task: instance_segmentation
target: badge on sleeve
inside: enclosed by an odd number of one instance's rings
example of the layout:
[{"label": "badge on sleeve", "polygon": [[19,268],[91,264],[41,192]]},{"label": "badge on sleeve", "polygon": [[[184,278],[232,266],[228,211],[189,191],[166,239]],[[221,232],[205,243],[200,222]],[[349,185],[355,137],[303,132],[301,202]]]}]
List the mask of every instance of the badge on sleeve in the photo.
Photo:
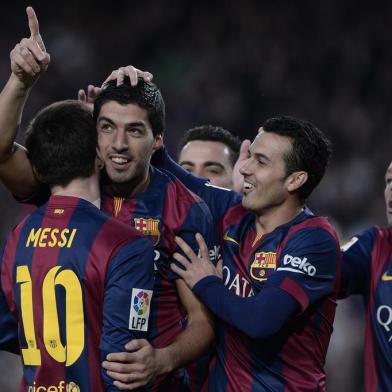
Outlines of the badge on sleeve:
[{"label": "badge on sleeve", "polygon": [[132,293],[130,312],[129,325],[129,330],[144,331],[148,331],[148,322],[149,318],[151,301],[153,293],[153,290],[148,290],[136,288],[133,288]]}]

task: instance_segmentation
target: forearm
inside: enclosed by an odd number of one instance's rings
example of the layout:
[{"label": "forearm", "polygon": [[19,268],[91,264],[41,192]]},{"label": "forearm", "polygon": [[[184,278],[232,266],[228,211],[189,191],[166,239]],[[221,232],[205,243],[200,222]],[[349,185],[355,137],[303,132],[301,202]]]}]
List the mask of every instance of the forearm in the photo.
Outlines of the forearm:
[{"label": "forearm", "polygon": [[215,337],[214,330],[214,322],[211,315],[207,320],[203,317],[199,319],[189,319],[187,326],[184,331],[180,333],[173,343],[166,347],[162,348],[156,349],[156,357],[160,374],[168,373],[175,369],[186,365],[201,357],[212,345]]},{"label": "forearm", "polygon": [[[246,298],[240,297],[229,291],[224,285],[221,279],[211,276],[201,280],[193,287],[193,291],[209,308],[215,315],[240,330],[251,338],[264,338],[277,332],[294,313],[297,309],[298,305],[295,299],[281,289],[272,287],[263,290],[258,295]],[[248,317],[242,317],[245,313]]]},{"label": "forearm", "polygon": [[197,195],[201,188],[207,181],[207,179],[195,176],[187,171],[176,162],[173,159],[169,154],[165,146],[162,146],[159,150],[154,153],[151,162],[153,165],[165,170],[173,174],[191,190]]},{"label": "forearm", "polygon": [[31,89],[32,88],[26,88],[23,83],[19,81],[17,77],[12,73],[8,81],[0,95],[0,164],[8,159],[9,159],[12,154],[13,149],[13,145],[21,120],[23,109]]}]

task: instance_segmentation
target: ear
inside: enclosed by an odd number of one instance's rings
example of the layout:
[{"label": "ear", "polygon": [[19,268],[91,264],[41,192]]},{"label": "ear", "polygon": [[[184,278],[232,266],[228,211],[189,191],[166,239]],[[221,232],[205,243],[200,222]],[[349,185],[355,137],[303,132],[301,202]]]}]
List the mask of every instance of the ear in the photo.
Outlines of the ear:
[{"label": "ear", "polygon": [[95,162],[95,166],[97,171],[99,171],[103,169],[104,168],[104,164],[97,151],[97,154]]},{"label": "ear", "polygon": [[307,181],[308,177],[308,173],[304,171],[299,171],[291,174],[287,177],[285,181],[287,189],[287,191],[291,193],[295,191],[301,187]]},{"label": "ear", "polygon": [[43,182],[42,179],[42,177],[38,172],[35,166],[33,165],[32,164],[32,169],[34,176],[39,182]]},{"label": "ear", "polygon": [[153,152],[154,152],[160,148],[163,144],[163,134],[158,134],[154,136]]},{"label": "ear", "polygon": [[103,158],[100,150],[98,146],[96,148],[96,154],[99,160],[103,162]]}]

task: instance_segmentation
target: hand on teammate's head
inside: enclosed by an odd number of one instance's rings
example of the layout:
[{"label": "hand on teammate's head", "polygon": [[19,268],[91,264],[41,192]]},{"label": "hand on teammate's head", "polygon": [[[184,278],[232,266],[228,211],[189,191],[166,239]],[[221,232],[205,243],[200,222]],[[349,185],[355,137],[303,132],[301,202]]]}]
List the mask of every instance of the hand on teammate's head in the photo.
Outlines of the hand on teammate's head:
[{"label": "hand on teammate's head", "polygon": [[149,72],[140,70],[132,66],[133,65],[129,65],[124,67],[120,67],[116,70],[112,71],[108,78],[104,81],[101,87],[104,88],[109,81],[116,80],[117,82],[117,87],[123,84],[125,78],[129,78],[130,82],[132,86],[136,86],[138,82],[138,78],[142,78],[144,81],[149,82],[153,80],[153,75]]}]

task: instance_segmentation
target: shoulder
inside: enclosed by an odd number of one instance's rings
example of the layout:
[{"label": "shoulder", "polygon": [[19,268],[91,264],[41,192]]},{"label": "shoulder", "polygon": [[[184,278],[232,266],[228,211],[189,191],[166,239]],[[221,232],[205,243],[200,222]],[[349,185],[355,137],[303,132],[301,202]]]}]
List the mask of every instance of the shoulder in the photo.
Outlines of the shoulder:
[{"label": "shoulder", "polygon": [[134,228],[120,221],[113,217],[108,216],[101,212],[102,216],[105,220],[101,230],[101,237],[105,239],[106,241],[111,242],[114,246],[128,241],[132,241],[142,237],[142,235]]},{"label": "shoulder", "polygon": [[315,247],[328,249],[332,246],[334,249],[339,247],[339,241],[335,230],[326,217],[315,216],[311,216],[306,219],[298,223],[292,225],[289,229],[285,237],[282,241],[282,247],[287,245],[292,246],[297,246],[303,248],[313,248]]}]

